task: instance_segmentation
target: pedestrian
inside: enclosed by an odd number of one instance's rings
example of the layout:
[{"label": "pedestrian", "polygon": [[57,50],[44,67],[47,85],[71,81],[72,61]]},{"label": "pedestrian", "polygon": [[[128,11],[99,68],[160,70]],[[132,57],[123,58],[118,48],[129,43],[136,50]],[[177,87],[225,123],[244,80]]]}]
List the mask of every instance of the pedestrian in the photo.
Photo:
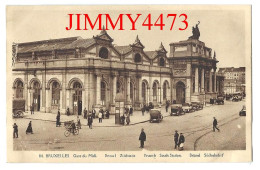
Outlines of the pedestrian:
[{"label": "pedestrian", "polygon": [[79,116],[77,116],[77,125],[80,130],[81,128],[81,124]]},{"label": "pedestrian", "polygon": [[185,137],[184,137],[182,133],[180,133],[179,142],[178,144],[179,150],[183,150],[184,148]]},{"label": "pedestrian", "polygon": [[130,115],[129,113],[126,117],[126,122],[128,126],[130,122]]},{"label": "pedestrian", "polygon": [[33,102],[30,108],[31,114],[31,115],[34,114],[34,104]]},{"label": "pedestrian", "polygon": [[140,143],[140,148],[144,148],[144,141],[146,141],[146,135],[143,128],[142,127],[141,132],[139,137]]},{"label": "pedestrian", "polygon": [[96,111],[93,107],[91,114],[92,112],[92,118],[95,119],[96,113]]},{"label": "pedestrian", "polygon": [[87,111],[85,107],[83,112],[84,114],[84,119],[88,119],[87,118],[88,111]]},{"label": "pedestrian", "polygon": [[73,135],[75,135],[76,126],[74,121],[73,119],[70,127],[72,131]]},{"label": "pedestrian", "polygon": [[70,111],[69,108],[67,108],[66,113],[67,117],[68,116],[70,115]]},{"label": "pedestrian", "polygon": [[213,119],[213,131],[214,133],[216,128],[218,131],[219,132],[220,131],[218,127],[217,128],[218,123],[216,118],[214,116]]},{"label": "pedestrian", "polygon": [[56,117],[56,127],[60,126],[59,127],[61,126],[60,117],[60,112],[59,109]]},{"label": "pedestrian", "polygon": [[30,121],[27,128],[26,133],[26,134],[30,133],[33,134],[32,123],[31,121]]},{"label": "pedestrian", "polygon": [[142,116],[144,116],[145,108],[145,106],[143,106],[141,110],[142,112]]},{"label": "pedestrian", "polygon": [[169,104],[168,100],[167,102],[166,100],[166,112],[168,112]]},{"label": "pedestrian", "polygon": [[108,118],[109,120],[110,113],[108,109],[106,111],[106,118]]},{"label": "pedestrian", "polygon": [[89,115],[88,118],[88,125],[90,129],[92,129],[92,125],[93,121],[92,115]]},{"label": "pedestrian", "polygon": [[103,108],[101,108],[102,118],[103,120],[104,118],[104,112]]},{"label": "pedestrian", "polygon": [[179,136],[178,131],[176,130],[175,129],[174,140],[175,144],[175,148],[176,150],[178,146]]},{"label": "pedestrian", "polygon": [[124,113],[121,117],[121,124],[124,125],[125,123],[125,115]]},{"label": "pedestrian", "polygon": [[14,129],[13,132],[13,138],[18,138],[18,125],[17,127],[16,123],[14,123],[13,128]]},{"label": "pedestrian", "polygon": [[129,113],[132,117],[133,115],[133,109],[131,105],[130,107]]},{"label": "pedestrian", "polygon": [[102,115],[103,115],[101,110],[100,108],[98,116],[99,120],[99,123],[102,123]]}]

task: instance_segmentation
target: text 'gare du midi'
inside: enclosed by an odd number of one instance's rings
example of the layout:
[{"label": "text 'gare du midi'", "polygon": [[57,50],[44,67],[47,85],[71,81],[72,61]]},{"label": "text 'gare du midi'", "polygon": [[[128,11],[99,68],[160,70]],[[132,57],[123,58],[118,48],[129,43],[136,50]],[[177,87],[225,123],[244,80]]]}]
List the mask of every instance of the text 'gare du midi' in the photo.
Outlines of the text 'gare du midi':
[{"label": "text 'gare du midi'", "polygon": [[169,57],[162,43],[156,51],[144,51],[144,46],[137,36],[135,41],[131,45],[121,46],[112,45],[113,40],[104,29],[99,35],[86,39],[79,37],[74,37],[31,42],[14,44],[13,47],[13,99],[21,98],[26,100],[26,111],[33,104],[36,111],[57,113],[58,108],[62,114],[69,108],[73,114],[81,114],[84,107],[91,111],[92,107],[98,111],[101,106],[109,109],[112,114],[115,113],[115,98],[117,94],[123,94],[126,105],[138,110],[145,104],[152,102],[156,106],[165,104],[167,100],[176,101],[176,103],[209,102],[210,98],[215,98],[218,93],[223,93],[224,77],[217,76],[216,71],[216,53],[212,54],[212,49],[205,46],[205,43],[198,40],[198,37],[191,36],[188,40],[170,44],[170,52]]}]

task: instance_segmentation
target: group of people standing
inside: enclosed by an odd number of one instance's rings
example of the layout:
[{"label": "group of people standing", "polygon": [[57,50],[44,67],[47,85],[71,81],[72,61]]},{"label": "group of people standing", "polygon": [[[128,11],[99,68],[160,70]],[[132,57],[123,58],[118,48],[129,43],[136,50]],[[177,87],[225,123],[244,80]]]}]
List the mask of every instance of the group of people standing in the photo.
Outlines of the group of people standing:
[{"label": "group of people standing", "polygon": [[178,149],[177,148],[180,150],[183,150],[184,146],[185,138],[183,135],[183,133],[181,133],[179,134],[177,130],[175,130],[174,139],[175,145],[174,149]]},{"label": "group of people standing", "polygon": [[125,106],[125,110],[124,114],[120,117],[121,121],[121,124],[124,125],[125,125],[125,122],[128,126],[130,123],[130,116],[133,116],[133,109],[130,105],[130,108],[126,107]]}]

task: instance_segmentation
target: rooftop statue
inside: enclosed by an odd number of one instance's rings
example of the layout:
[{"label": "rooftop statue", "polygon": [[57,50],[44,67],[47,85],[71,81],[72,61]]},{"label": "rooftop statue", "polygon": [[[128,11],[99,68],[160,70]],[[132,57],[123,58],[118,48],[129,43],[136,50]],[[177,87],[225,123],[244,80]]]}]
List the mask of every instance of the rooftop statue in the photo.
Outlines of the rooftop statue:
[{"label": "rooftop statue", "polygon": [[200,21],[198,21],[198,25],[197,23],[195,27],[193,25],[192,29],[192,33],[193,35],[188,38],[190,39],[197,39],[198,40],[200,36],[200,32],[198,26],[200,23]]}]

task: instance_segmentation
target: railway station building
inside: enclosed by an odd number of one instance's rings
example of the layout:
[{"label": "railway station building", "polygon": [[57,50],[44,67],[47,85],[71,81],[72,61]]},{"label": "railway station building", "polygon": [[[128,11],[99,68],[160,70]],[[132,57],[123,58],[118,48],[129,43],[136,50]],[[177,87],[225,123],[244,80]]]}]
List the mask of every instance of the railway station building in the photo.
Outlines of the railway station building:
[{"label": "railway station building", "polygon": [[14,43],[13,48],[13,64],[12,69],[13,95],[13,99],[25,99],[27,111],[33,103],[35,111],[57,113],[58,108],[63,115],[68,107],[73,114],[82,114],[84,108],[90,110],[102,107],[110,110],[113,115],[115,108],[115,98],[118,93],[123,94],[127,106],[132,106],[135,110],[139,110],[143,105],[151,102],[156,106],[160,106],[165,104],[167,100],[174,101],[177,103],[208,102],[210,98],[214,98],[222,90],[216,74],[217,64],[216,53],[212,54],[211,48],[206,47],[204,42],[190,38],[187,40],[170,44],[170,50],[169,55],[162,43],[158,42],[158,48],[153,51],[145,51],[145,47],[137,36],[130,45],[118,46],[113,44],[113,40],[104,29],[100,34],[87,39],[79,37],[73,37],[21,43]]}]

